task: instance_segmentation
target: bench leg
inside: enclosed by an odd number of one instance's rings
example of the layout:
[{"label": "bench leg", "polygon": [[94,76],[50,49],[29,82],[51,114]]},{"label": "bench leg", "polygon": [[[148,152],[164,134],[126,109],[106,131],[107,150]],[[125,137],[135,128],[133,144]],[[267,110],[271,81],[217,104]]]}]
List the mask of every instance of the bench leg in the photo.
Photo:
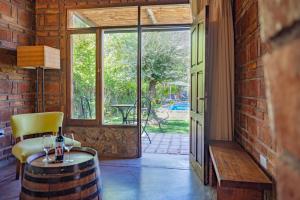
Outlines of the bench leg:
[{"label": "bench leg", "polygon": [[214,169],[213,164],[211,159],[210,158],[209,165],[209,185],[212,187],[216,187],[217,185],[217,179]]},{"label": "bench leg", "polygon": [[259,190],[249,189],[235,188],[231,188],[219,187],[219,184],[217,187],[217,200],[263,200],[263,191]]}]

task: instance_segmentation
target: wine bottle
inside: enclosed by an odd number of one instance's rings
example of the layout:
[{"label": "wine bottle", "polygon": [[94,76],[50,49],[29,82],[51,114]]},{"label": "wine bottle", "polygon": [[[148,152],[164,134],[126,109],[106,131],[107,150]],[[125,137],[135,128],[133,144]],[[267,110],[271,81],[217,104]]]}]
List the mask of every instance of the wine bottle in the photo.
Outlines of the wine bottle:
[{"label": "wine bottle", "polygon": [[55,161],[58,162],[63,162],[64,152],[64,139],[62,133],[62,129],[60,126],[59,129],[57,136],[55,140]]}]

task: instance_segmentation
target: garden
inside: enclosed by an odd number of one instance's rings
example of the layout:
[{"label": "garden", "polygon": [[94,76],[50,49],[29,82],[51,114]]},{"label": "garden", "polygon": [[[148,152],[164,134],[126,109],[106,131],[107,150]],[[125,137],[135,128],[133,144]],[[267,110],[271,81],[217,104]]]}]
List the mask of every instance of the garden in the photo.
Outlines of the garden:
[{"label": "garden", "polygon": [[[154,133],[188,133],[189,127],[189,77],[190,55],[190,33],[188,30],[180,31],[167,31],[143,31],[142,36],[142,62],[142,121],[147,120],[146,131]],[[103,78],[101,87],[103,88],[103,124],[109,125],[136,124],[137,114],[136,108],[137,92],[137,57],[138,47],[136,30],[127,30],[113,31],[107,30],[103,34],[102,74]],[[79,34],[72,37],[72,68],[73,76],[72,117],[76,119],[94,119],[96,115],[96,75],[96,55],[96,43],[95,34]]]}]

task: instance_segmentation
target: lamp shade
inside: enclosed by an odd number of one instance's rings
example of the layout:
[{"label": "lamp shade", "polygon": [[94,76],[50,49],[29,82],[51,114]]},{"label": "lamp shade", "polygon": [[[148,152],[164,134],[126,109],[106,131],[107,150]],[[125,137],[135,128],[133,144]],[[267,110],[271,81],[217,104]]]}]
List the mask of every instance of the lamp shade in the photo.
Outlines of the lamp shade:
[{"label": "lamp shade", "polygon": [[60,50],[58,49],[47,46],[18,46],[17,49],[17,65],[18,67],[29,68],[36,68],[38,67],[48,69],[60,69]]}]

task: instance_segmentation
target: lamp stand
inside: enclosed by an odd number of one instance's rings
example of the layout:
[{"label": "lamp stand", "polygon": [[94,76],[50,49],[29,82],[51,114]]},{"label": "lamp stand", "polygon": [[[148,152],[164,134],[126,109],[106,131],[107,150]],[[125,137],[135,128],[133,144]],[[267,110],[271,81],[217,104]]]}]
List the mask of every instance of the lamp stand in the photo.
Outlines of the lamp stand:
[{"label": "lamp stand", "polygon": [[39,72],[37,67],[36,69],[36,92],[35,107],[35,111],[36,113],[39,112]]},{"label": "lamp stand", "polygon": [[36,95],[35,108],[35,112],[40,112],[39,103],[39,69],[41,68],[42,70],[42,86],[41,90],[42,89],[41,93],[43,94],[41,94],[42,102],[42,112],[45,112],[45,108],[44,91],[44,87],[45,75],[44,71],[45,72],[43,67],[38,67],[36,69]]}]

